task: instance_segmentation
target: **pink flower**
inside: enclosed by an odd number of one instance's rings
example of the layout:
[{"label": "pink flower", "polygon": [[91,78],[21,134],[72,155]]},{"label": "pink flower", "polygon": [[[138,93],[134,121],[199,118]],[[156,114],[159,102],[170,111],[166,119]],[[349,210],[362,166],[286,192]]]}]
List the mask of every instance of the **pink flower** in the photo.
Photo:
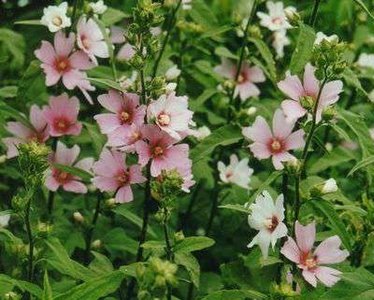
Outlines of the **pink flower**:
[{"label": "pink flower", "polygon": [[7,157],[12,158],[18,155],[17,145],[24,143],[27,143],[31,141],[36,141],[40,143],[44,143],[49,137],[48,129],[48,125],[46,121],[43,116],[42,110],[36,105],[32,105],[30,111],[30,127],[20,122],[8,122],[5,129],[16,137],[10,137],[2,139],[7,147]]},{"label": "pink flower", "polygon": [[320,83],[314,74],[315,68],[309,62],[305,67],[303,82],[303,84],[296,75],[287,74],[285,79],[279,82],[278,85],[279,89],[290,98],[283,101],[281,105],[288,121],[291,122],[300,118],[306,114],[307,110],[302,107],[300,103],[302,97],[310,96],[315,102],[317,100],[319,92],[320,92],[320,96],[317,109],[316,122],[320,122],[323,110],[327,107],[335,103],[339,100],[339,95],[342,91],[343,85],[342,81],[337,80],[326,83],[321,92],[320,91]]},{"label": "pink flower", "polygon": [[340,250],[341,240],[337,235],[328,238],[319,244],[317,248],[313,250],[315,239],[316,230],[314,222],[306,226],[302,225],[296,220],[295,227],[296,242],[291,238],[289,236],[287,241],[281,249],[281,253],[290,260],[296,263],[299,268],[303,270],[302,274],[305,280],[310,283],[313,287],[317,287],[317,278],[325,285],[329,287],[333,286],[336,282],[341,279],[337,276],[341,274],[341,272],[337,270],[323,265],[328,264],[334,264],[342,262],[349,256],[349,252],[346,250]]},{"label": "pink flower", "polygon": [[82,51],[76,51],[72,53],[74,45],[75,36],[74,33],[70,33],[68,38],[66,38],[64,32],[60,31],[54,35],[54,46],[50,43],[46,41],[42,41],[42,46],[34,52],[37,58],[42,61],[41,66],[46,76],[46,85],[49,86],[55,85],[61,78],[63,83],[67,89],[71,90],[77,87],[87,96],[87,90],[92,91],[96,89],[88,81],[86,73],[81,71],[91,69],[94,65],[89,61],[89,57]]},{"label": "pink flower", "polygon": [[145,125],[143,129],[143,136],[148,142],[141,140],[136,143],[135,147],[139,157],[139,162],[143,167],[147,164],[149,160],[152,160],[151,165],[151,175],[155,177],[159,176],[162,170],[171,170],[175,169],[179,170],[183,170],[190,164],[190,160],[188,158],[189,146],[186,144],[173,145],[177,141],[165,132],[160,130],[157,126],[149,125]]},{"label": "pink flower", "polygon": [[188,98],[185,96],[181,97],[177,97],[174,92],[167,95],[163,95],[156,101],[152,101],[149,105],[147,111],[147,118],[149,122],[154,121],[158,126],[162,130],[166,132],[171,136],[176,139],[181,139],[183,134],[184,135],[189,132],[189,125],[192,121],[193,112],[188,109]]},{"label": "pink flower", "polygon": [[135,150],[135,146],[136,142],[142,139],[142,126],[144,125],[139,126],[135,124],[131,124],[129,128],[120,127],[108,134],[108,139],[107,146],[111,147],[115,147],[125,152],[134,152]]},{"label": "pink flower", "polygon": [[104,39],[103,33],[97,23],[92,19],[86,20],[86,17],[81,17],[78,22],[77,27],[77,41],[78,47],[84,51],[91,59],[97,66],[98,63],[96,57],[105,58],[109,58],[109,53],[108,46]]},{"label": "pink flower", "polygon": [[93,169],[96,176],[92,180],[94,185],[102,192],[106,191],[109,192],[116,192],[115,198],[117,203],[129,202],[133,200],[133,195],[131,187],[131,184],[142,183],[146,181],[146,179],[142,174],[140,165],[134,165],[127,167],[123,153],[115,150],[109,151],[108,149],[104,148],[100,156],[100,159],[94,164]]},{"label": "pink flower", "polygon": [[49,134],[52,136],[57,137],[65,135],[79,135],[81,131],[82,127],[81,123],[77,121],[79,110],[79,101],[75,96],[69,99],[68,95],[65,93],[61,95],[56,97],[50,97],[49,102],[49,106],[45,106],[43,109],[43,115],[49,126]]},{"label": "pink flower", "polygon": [[93,118],[98,122],[101,132],[104,134],[108,134],[112,132],[121,127],[129,131],[131,124],[135,124],[139,126],[144,123],[145,111],[145,106],[139,104],[139,96],[135,94],[130,93],[126,93],[122,94],[114,90],[110,90],[108,94],[99,95],[98,99],[99,103],[105,108],[111,112],[97,115]]},{"label": "pink flower", "polygon": [[81,169],[85,171],[90,172],[93,164],[93,158],[87,158],[83,159],[76,163],[75,163],[80,153],[80,149],[78,145],[73,146],[72,148],[67,148],[63,143],[59,142],[57,144],[56,151],[53,156],[51,160],[51,168],[49,173],[47,176],[45,184],[48,189],[52,191],[56,191],[60,186],[66,191],[77,193],[87,193],[87,187],[81,182],[81,178],[64,171],[60,170],[57,168],[53,167],[53,164],[58,164],[68,166],[72,166]]},{"label": "pink flower", "polygon": [[290,161],[296,158],[287,151],[304,147],[305,142],[303,138],[305,132],[301,129],[291,133],[295,124],[286,122],[285,117],[280,109],[277,109],[273,118],[273,131],[272,131],[263,117],[258,116],[252,126],[243,128],[242,133],[245,137],[254,142],[250,146],[250,148],[256,158],[261,160],[266,159],[272,156],[272,161],[276,170],[284,169],[282,162]]},{"label": "pink flower", "polygon": [[[250,67],[245,61],[242,65],[236,85],[234,95],[236,98],[239,94],[241,100],[244,101],[250,97],[259,96],[260,92],[259,88],[253,83],[264,82],[266,79],[263,72],[258,66]],[[221,58],[221,65],[214,67],[215,72],[228,79],[234,80],[237,72],[237,67],[231,61],[226,58]]]}]

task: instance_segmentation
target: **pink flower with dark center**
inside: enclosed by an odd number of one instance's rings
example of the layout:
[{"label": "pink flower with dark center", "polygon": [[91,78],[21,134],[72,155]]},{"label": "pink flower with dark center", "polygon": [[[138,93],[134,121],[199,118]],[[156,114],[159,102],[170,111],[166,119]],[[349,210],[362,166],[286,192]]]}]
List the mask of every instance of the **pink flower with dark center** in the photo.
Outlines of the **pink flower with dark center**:
[{"label": "pink flower with dark center", "polygon": [[105,108],[111,112],[97,115],[93,118],[98,122],[101,132],[104,134],[108,134],[112,132],[121,127],[125,128],[126,130],[130,131],[131,123],[139,126],[144,123],[145,112],[146,108],[144,105],[140,105],[139,100],[139,96],[135,94],[130,93],[126,93],[122,94],[114,90],[110,90],[108,94],[99,95],[98,99],[99,103]]},{"label": "pink flower with dark center", "polygon": [[342,262],[349,256],[349,252],[346,250],[340,250],[341,240],[337,235],[328,238],[322,242],[313,250],[315,239],[316,230],[314,222],[306,226],[301,225],[298,221],[295,222],[295,229],[296,241],[290,237],[281,249],[281,253],[290,260],[296,263],[299,268],[303,270],[302,274],[305,280],[310,283],[313,287],[317,287],[317,279],[321,281],[326,286],[330,287],[340,280],[339,276],[341,272],[337,270],[323,265],[328,264],[334,264]]},{"label": "pink flower with dark center", "polygon": [[77,27],[77,41],[78,47],[84,51],[91,59],[97,66],[98,63],[96,57],[105,58],[109,58],[109,53],[108,46],[105,40],[104,41],[104,36],[100,28],[96,22],[92,19],[86,20],[86,17],[81,17],[78,22]]},{"label": "pink flower with dark center", "polygon": [[171,170],[175,169],[182,170],[191,163],[188,157],[189,147],[187,144],[181,144],[175,145],[176,140],[165,132],[160,130],[157,126],[151,125],[145,125],[143,128],[143,137],[146,141],[142,140],[137,142],[135,145],[136,151],[139,157],[139,163],[144,167],[151,159],[151,175],[155,177],[159,176],[162,170]]},{"label": "pink flower with dark center", "polygon": [[108,134],[108,139],[107,146],[111,147],[115,147],[122,151],[127,152],[134,152],[135,150],[135,143],[140,140],[142,139],[142,126],[144,125],[139,126],[135,124],[131,124],[129,128],[120,127]]},{"label": "pink flower with dark center", "polygon": [[56,151],[52,157],[50,162],[51,164],[50,171],[46,179],[45,184],[48,189],[52,191],[56,191],[60,186],[66,191],[77,193],[87,193],[87,187],[81,182],[81,178],[67,172],[60,170],[52,165],[57,164],[68,166],[72,166],[83,170],[87,172],[90,172],[94,161],[93,158],[87,158],[83,159],[76,163],[78,157],[80,152],[80,149],[78,145],[73,146],[72,148],[67,148],[63,143],[59,142],[57,144]]},{"label": "pink flower with dark center", "polygon": [[79,135],[82,129],[82,125],[77,119],[79,111],[79,101],[75,96],[69,99],[68,95],[65,93],[61,95],[56,97],[50,97],[49,102],[49,106],[45,106],[43,109],[43,115],[49,126],[49,134],[54,137],[57,137],[67,135]]},{"label": "pink flower with dark center", "polygon": [[46,85],[49,86],[55,85],[61,78],[64,85],[67,89],[71,90],[77,87],[86,95],[88,91],[92,91],[96,89],[88,81],[86,73],[81,71],[90,69],[94,66],[90,61],[88,56],[82,51],[76,51],[72,53],[74,47],[75,33],[70,33],[68,38],[66,38],[64,32],[60,31],[54,35],[54,46],[50,43],[46,41],[42,41],[42,45],[40,49],[35,50],[35,56],[42,61],[41,66],[46,76]]},{"label": "pink flower with dark center", "polygon": [[272,131],[264,118],[258,115],[252,126],[243,128],[242,133],[246,138],[254,142],[250,146],[250,148],[256,158],[260,159],[260,160],[272,157],[272,161],[275,169],[280,170],[285,166],[281,163],[295,159],[295,157],[288,152],[291,150],[298,149],[303,147],[305,143],[303,136],[304,136],[304,132],[301,128],[293,133],[294,123],[290,123],[286,121],[285,117],[280,109],[277,109],[273,118],[273,131]]},{"label": "pink flower with dark center", "polygon": [[286,74],[286,78],[278,83],[278,86],[281,91],[290,98],[283,101],[281,105],[288,122],[292,122],[304,116],[308,111],[300,105],[303,97],[310,97],[316,104],[316,102],[320,93],[316,117],[316,123],[320,122],[323,110],[329,106],[335,103],[339,100],[339,95],[342,91],[343,87],[342,81],[336,80],[326,83],[321,92],[320,89],[321,84],[314,74],[315,72],[315,67],[308,63],[305,67],[303,82],[295,75]]},{"label": "pink flower with dark center", "polygon": [[36,105],[32,105],[30,111],[30,124],[27,125],[20,122],[8,122],[6,125],[6,130],[14,135],[14,137],[9,137],[1,139],[7,147],[7,157],[12,158],[18,155],[18,151],[17,146],[21,144],[30,142],[31,141],[36,141],[40,143],[44,143],[49,137],[49,132],[48,125],[44,117],[41,109]]},{"label": "pink flower with dark center", "polygon": [[181,139],[183,135],[189,134],[189,125],[192,121],[193,112],[188,109],[188,98],[185,96],[181,97],[177,97],[174,92],[167,95],[163,95],[156,101],[152,101],[149,105],[147,111],[147,118],[149,122],[154,121],[158,126],[162,130],[166,132],[171,136],[176,139]]},{"label": "pink flower with dark center", "polygon": [[118,151],[114,150],[111,151],[105,148],[104,148],[100,156],[100,159],[94,164],[93,169],[96,176],[92,180],[93,184],[102,192],[116,192],[115,201],[119,203],[129,202],[133,200],[133,195],[131,187],[132,184],[137,184],[145,182],[146,178],[142,175],[141,166],[137,165],[127,166],[125,160],[124,154]]},{"label": "pink flower with dark center", "polygon": [[[239,95],[241,100],[244,101],[250,97],[258,96],[260,95],[260,91],[254,83],[264,82],[266,79],[262,70],[258,66],[250,67],[245,61],[242,65],[236,84],[234,94],[235,98]],[[237,66],[232,62],[226,58],[221,58],[221,65],[215,67],[214,70],[223,77],[228,79],[235,80],[236,75],[237,71]]]}]

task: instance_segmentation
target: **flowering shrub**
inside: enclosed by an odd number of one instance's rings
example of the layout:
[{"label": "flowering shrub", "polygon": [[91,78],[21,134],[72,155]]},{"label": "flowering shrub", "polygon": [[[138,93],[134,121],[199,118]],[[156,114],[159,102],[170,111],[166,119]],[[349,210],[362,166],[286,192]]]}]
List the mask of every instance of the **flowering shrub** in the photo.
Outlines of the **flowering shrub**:
[{"label": "flowering shrub", "polygon": [[374,207],[373,203],[374,121],[372,104],[374,100],[373,3],[368,0],[291,1],[224,0],[55,1],[3,1],[1,5],[0,52],[1,193],[0,214],[0,299],[206,299],[374,299]]}]

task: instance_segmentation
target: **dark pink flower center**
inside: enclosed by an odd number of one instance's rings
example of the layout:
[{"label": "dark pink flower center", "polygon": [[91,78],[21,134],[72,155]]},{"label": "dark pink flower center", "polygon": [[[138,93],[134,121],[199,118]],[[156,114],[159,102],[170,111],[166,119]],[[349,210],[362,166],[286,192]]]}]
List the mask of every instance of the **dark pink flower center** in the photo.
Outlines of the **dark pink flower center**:
[{"label": "dark pink flower center", "polygon": [[164,151],[162,147],[160,146],[156,146],[152,148],[154,149],[153,150],[152,153],[154,157],[158,157],[163,155]]},{"label": "dark pink flower center", "polygon": [[123,171],[123,172],[119,174],[116,178],[119,185],[122,186],[123,186],[129,183],[130,175],[129,177],[129,172],[127,171]]},{"label": "dark pink flower center", "polygon": [[131,113],[124,110],[124,111],[121,112],[119,117],[121,121],[122,124],[130,123],[132,118],[132,114]]},{"label": "dark pink flower center", "polygon": [[83,33],[80,37],[82,44],[85,49],[89,49],[90,47],[90,42],[88,38],[87,38]]},{"label": "dark pink flower center", "polygon": [[285,147],[284,145],[284,141],[281,140],[276,138],[272,138],[269,142],[268,144],[268,148],[269,150],[272,154],[276,154],[284,152]]},{"label": "dark pink flower center", "polygon": [[282,18],[280,17],[276,17],[272,18],[272,23],[278,25],[280,25],[282,22]]},{"label": "dark pink flower center", "polygon": [[64,118],[59,118],[61,119],[57,119],[54,123],[54,126],[55,130],[61,133],[65,132],[70,126],[70,122]]},{"label": "dark pink flower center", "polygon": [[239,84],[244,82],[248,80],[247,74],[243,71],[242,70],[238,76],[237,82],[239,83]]},{"label": "dark pink flower center", "polygon": [[171,120],[170,115],[163,112],[164,113],[160,113],[157,118],[157,121],[160,126],[167,126],[169,125]]},{"label": "dark pink flower center", "polygon": [[305,266],[309,269],[307,270],[312,270],[317,267],[318,263],[317,261],[317,257],[315,256],[310,252],[302,252],[300,255],[300,264]]},{"label": "dark pink flower center", "polygon": [[266,227],[271,234],[277,227],[279,223],[278,217],[277,216],[273,216],[270,218],[266,219],[265,224]]},{"label": "dark pink flower center", "polygon": [[58,170],[55,169],[54,172],[53,176],[56,180],[58,182],[62,185],[63,185],[70,181],[73,177],[72,175],[66,172]]},{"label": "dark pink flower center", "polygon": [[66,57],[57,57],[55,61],[55,69],[60,73],[64,73],[70,70],[71,68],[69,59]]}]

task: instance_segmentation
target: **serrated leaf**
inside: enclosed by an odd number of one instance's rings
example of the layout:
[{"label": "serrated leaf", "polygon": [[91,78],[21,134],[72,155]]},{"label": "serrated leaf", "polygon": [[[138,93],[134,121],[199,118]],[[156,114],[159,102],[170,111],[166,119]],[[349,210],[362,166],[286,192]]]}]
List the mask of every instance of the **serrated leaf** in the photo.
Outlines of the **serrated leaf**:
[{"label": "serrated leaf", "polygon": [[212,246],[215,242],[213,239],[206,237],[200,236],[196,236],[194,237],[188,237],[184,239],[178,243],[173,247],[173,249],[175,253],[180,252],[191,252],[201,250]]},{"label": "serrated leaf", "polygon": [[299,74],[304,68],[306,64],[310,59],[312,55],[315,38],[315,33],[313,28],[307,25],[300,23],[299,29],[299,33],[295,50],[292,55],[290,65],[290,70],[291,74]]},{"label": "serrated leaf", "polygon": [[11,277],[4,274],[0,274],[0,286],[6,285],[10,287],[16,286],[17,287],[23,292],[27,292],[41,300],[43,293],[42,289],[38,286],[32,283],[30,283],[26,281],[18,280],[11,278]]},{"label": "serrated leaf", "polygon": [[324,200],[318,199],[313,199],[315,200],[308,201],[309,204],[318,211],[320,212],[326,217],[329,222],[331,227],[335,232],[341,239],[343,244],[348,251],[352,251],[351,243],[350,241],[350,237],[346,229],[346,227],[332,205],[332,204]]},{"label": "serrated leaf", "polygon": [[180,253],[175,253],[175,263],[179,265],[182,265],[186,269],[190,276],[192,283],[196,286],[194,287],[199,288],[200,274],[200,266],[197,260],[191,253],[187,253],[179,252]]}]

